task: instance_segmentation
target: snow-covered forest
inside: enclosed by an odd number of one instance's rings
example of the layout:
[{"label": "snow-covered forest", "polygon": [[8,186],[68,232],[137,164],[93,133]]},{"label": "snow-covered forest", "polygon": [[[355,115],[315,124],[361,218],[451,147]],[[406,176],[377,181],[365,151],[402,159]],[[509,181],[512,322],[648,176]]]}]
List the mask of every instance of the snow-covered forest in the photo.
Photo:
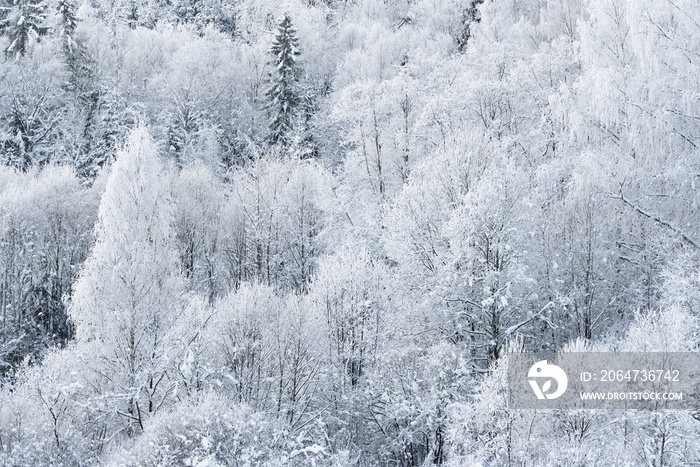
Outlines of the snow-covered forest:
[{"label": "snow-covered forest", "polygon": [[689,411],[516,411],[508,407],[505,362],[509,351],[698,351],[700,329],[700,4],[693,0],[105,0],[0,0],[0,461],[1,465],[296,466],[640,465],[654,467],[700,463],[700,414]]}]

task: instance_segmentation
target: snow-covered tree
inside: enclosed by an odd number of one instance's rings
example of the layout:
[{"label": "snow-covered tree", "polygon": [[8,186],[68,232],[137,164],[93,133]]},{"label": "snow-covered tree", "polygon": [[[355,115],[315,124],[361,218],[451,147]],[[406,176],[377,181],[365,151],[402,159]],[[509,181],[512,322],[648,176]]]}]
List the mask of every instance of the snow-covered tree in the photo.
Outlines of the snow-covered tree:
[{"label": "snow-covered tree", "polygon": [[42,0],[11,0],[8,6],[0,7],[0,31],[10,39],[10,45],[4,51],[6,55],[13,56],[24,56],[31,41],[36,40],[47,33],[49,29],[44,23],[46,16],[46,6]]},{"label": "snow-covered tree", "polygon": [[155,146],[146,128],[142,126],[133,131],[113,167],[100,206],[95,246],[75,286],[75,295],[70,307],[70,316],[75,324],[78,347],[85,350],[88,377],[99,394],[113,399],[128,434],[141,429],[146,418],[167,404],[174,388],[171,366],[177,357],[172,347],[177,338],[176,325],[184,310],[184,287],[175,245],[174,215],[166,178]]},{"label": "snow-covered tree", "polygon": [[366,375],[370,372],[382,346],[388,312],[390,305],[386,283],[388,273],[380,261],[374,259],[365,251],[354,252],[346,248],[336,256],[326,258],[321,264],[310,290],[315,313],[323,324],[325,333],[323,344],[326,348],[327,363],[330,367],[329,381],[330,387],[341,394],[360,387]]},{"label": "snow-covered tree", "polygon": [[303,92],[300,84],[301,74],[300,66],[297,62],[300,54],[296,28],[292,24],[291,17],[287,13],[279,20],[277,33],[269,51],[273,57],[272,63],[273,69],[270,75],[271,85],[267,93],[269,99],[268,110],[270,114],[270,142],[287,147],[292,143],[292,134],[300,116],[299,111],[303,101]]},{"label": "snow-covered tree", "polygon": [[92,80],[94,73],[92,60],[85,46],[83,39],[78,37],[76,32],[78,27],[79,20],[77,16],[76,5],[70,0],[59,0],[56,9],[58,16],[59,25],[56,29],[61,39],[66,62],[70,75],[70,83],[73,90],[77,91],[78,103],[82,107],[86,107],[91,103],[89,95],[93,91]]},{"label": "snow-covered tree", "polygon": [[216,312],[206,333],[209,345],[205,355],[213,371],[220,379],[222,388],[231,399],[277,415],[292,426],[299,426],[308,422],[319,403],[313,399],[318,384],[317,373],[319,369],[318,346],[319,328],[314,317],[304,312],[305,301],[294,293],[284,298],[270,286],[246,283],[217,302],[215,306]]},{"label": "snow-covered tree", "polygon": [[484,0],[469,0],[461,13],[461,18],[462,26],[459,34],[456,39],[459,50],[464,51],[472,34],[471,30],[473,26],[472,23],[478,23],[481,19],[479,8],[480,4],[484,3]]},{"label": "snow-covered tree", "polygon": [[74,334],[66,313],[66,299],[70,297],[79,267],[87,256],[92,243],[90,232],[94,223],[97,207],[97,197],[94,190],[83,189],[74,173],[69,168],[49,165],[39,173],[32,171],[22,175],[7,167],[3,170],[12,175],[12,182],[0,187],[0,309],[1,322],[0,374],[10,374],[27,357],[39,362],[47,347],[66,344]]},{"label": "snow-covered tree", "polygon": [[46,41],[27,51],[22,60],[7,60],[0,69],[0,78],[3,82],[3,91],[0,95],[0,106],[3,110],[0,120],[0,162],[25,171],[35,165],[42,165],[54,159],[56,148],[61,138],[59,122],[65,109],[66,95],[61,86],[65,77],[65,70],[57,55],[56,45]]},{"label": "snow-covered tree", "polygon": [[68,47],[71,47],[74,35],[79,21],[76,15],[76,8],[74,4],[71,0],[59,0],[56,6],[56,9],[59,15],[61,29],[61,33],[65,38],[68,43]]},{"label": "snow-covered tree", "polygon": [[211,302],[227,289],[226,273],[224,267],[222,250],[226,247],[225,238],[225,231],[222,219],[225,193],[224,188],[214,177],[211,171],[201,163],[182,169],[174,184],[173,195],[176,206],[177,245],[184,274],[191,290],[199,292]]}]

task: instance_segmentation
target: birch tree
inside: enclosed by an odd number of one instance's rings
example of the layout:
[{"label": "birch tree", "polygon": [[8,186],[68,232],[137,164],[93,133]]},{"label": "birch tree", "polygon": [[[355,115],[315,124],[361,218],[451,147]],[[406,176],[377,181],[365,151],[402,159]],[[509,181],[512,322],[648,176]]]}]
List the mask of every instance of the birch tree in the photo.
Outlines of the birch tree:
[{"label": "birch tree", "polygon": [[143,429],[144,418],[166,405],[174,389],[171,383],[172,344],[177,341],[172,331],[183,311],[183,282],[175,248],[174,214],[163,172],[154,143],[144,126],[131,133],[127,146],[120,152],[109,179],[100,205],[95,246],[75,287],[75,295],[69,313],[76,326],[78,346],[84,350],[86,370],[98,395],[107,397],[114,401],[117,413],[122,416],[127,435]]}]

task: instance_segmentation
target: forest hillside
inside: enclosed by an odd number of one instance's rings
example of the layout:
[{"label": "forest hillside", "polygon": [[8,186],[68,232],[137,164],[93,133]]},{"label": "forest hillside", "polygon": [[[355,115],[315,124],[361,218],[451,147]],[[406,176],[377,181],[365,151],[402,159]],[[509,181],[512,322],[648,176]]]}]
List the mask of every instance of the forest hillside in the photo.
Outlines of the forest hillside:
[{"label": "forest hillside", "polygon": [[700,463],[700,411],[520,411],[509,408],[506,384],[509,351],[698,351],[700,325],[700,4],[693,0],[98,0],[0,0],[0,463],[10,466],[47,465],[319,466],[688,465]]}]

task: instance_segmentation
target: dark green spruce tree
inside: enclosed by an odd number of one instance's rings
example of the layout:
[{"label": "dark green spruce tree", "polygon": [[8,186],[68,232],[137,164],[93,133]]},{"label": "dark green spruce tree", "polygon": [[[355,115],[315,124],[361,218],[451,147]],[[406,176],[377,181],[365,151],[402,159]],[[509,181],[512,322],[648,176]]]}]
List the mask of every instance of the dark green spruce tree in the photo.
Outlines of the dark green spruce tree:
[{"label": "dark green spruce tree", "polygon": [[296,30],[293,26],[289,15],[285,14],[278,24],[278,31],[270,50],[273,58],[272,64],[274,68],[271,72],[271,85],[267,93],[269,99],[268,110],[270,117],[269,140],[271,144],[278,144],[285,148],[290,147],[293,141],[294,127],[299,115],[299,111],[302,101],[302,89],[300,83],[301,70],[296,61],[300,54]]}]

